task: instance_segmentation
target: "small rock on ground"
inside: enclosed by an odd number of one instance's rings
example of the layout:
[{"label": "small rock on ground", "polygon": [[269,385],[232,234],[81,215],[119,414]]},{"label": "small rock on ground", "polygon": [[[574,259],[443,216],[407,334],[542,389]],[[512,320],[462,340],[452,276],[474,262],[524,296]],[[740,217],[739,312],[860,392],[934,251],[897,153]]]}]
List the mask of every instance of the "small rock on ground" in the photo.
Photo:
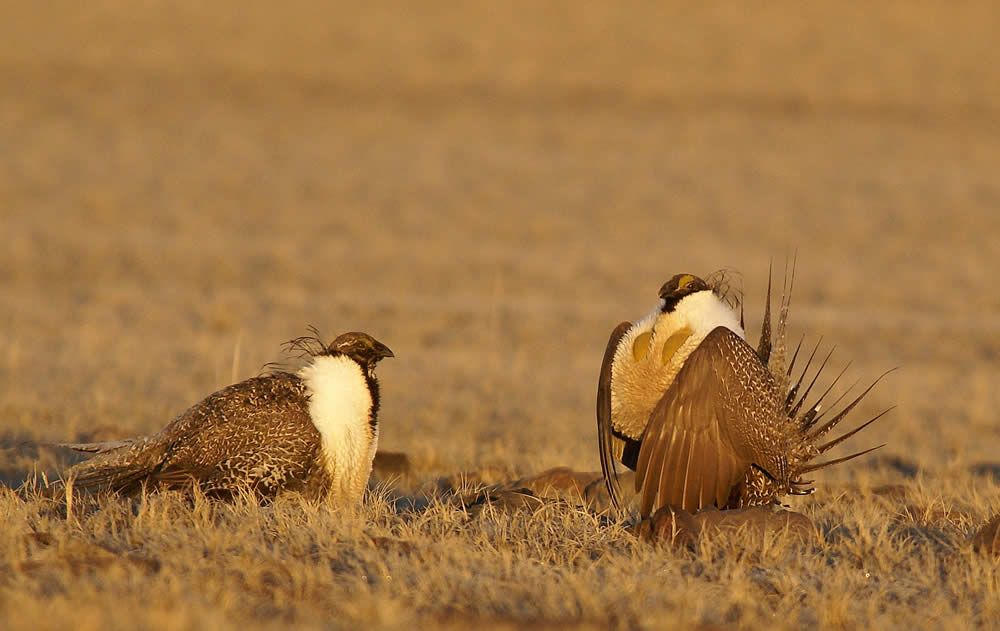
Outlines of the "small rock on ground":
[{"label": "small rock on ground", "polygon": [[805,543],[817,539],[817,530],[809,518],[799,513],[762,507],[726,510],[706,509],[693,514],[673,507],[663,507],[648,519],[641,522],[635,527],[636,534],[644,540],[656,543],[668,543],[674,546],[694,546],[701,537],[714,537],[738,531],[750,532],[757,537],[783,532]]}]

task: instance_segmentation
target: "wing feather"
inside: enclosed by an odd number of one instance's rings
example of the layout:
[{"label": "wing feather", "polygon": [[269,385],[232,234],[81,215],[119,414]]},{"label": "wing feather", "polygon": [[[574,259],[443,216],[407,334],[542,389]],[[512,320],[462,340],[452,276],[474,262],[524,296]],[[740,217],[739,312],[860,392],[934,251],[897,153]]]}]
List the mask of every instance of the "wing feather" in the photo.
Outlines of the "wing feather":
[{"label": "wing feather", "polygon": [[[667,458],[670,454],[670,447],[675,437],[674,427],[662,426],[657,429],[657,435],[652,444],[653,448],[647,454],[646,463],[649,467],[648,474],[641,464],[637,464],[635,483],[635,491],[642,496],[642,505],[654,502],[665,478],[665,470],[669,465]],[[641,463],[643,451],[640,445],[640,457],[639,462]]]},{"label": "wing feather", "polygon": [[616,510],[621,510],[622,504],[622,495],[617,473],[614,464],[614,442],[615,438],[612,433],[611,416],[611,384],[613,359],[618,346],[621,340],[632,325],[630,322],[622,322],[613,331],[609,339],[603,360],[599,379],[597,397],[597,419],[599,448],[602,472],[607,489],[613,505]]},{"label": "wing feather", "polygon": [[693,465],[697,462],[695,455],[696,450],[701,451],[698,441],[689,436],[687,441],[688,445],[686,463],[683,479],[683,485],[681,495],[684,505],[693,506],[700,509],[701,475],[700,468]]},{"label": "wing feather", "polygon": [[[741,377],[735,369],[732,354],[733,344],[747,344],[729,329],[718,327],[711,332],[691,354],[652,412],[642,439],[636,472],[636,489],[642,498],[640,513],[644,518],[666,504],[687,510],[696,510],[708,504],[701,498],[709,498],[718,507],[724,507],[733,487],[740,483],[754,458],[744,440],[732,438],[730,427],[735,420],[731,411],[737,408],[732,398]],[[758,361],[753,367],[764,373],[767,369]]]},{"label": "wing feather", "polygon": [[[737,466],[733,459],[729,458],[718,458],[716,462],[716,475],[713,487],[712,499],[715,505],[720,508],[724,507],[728,499],[730,491],[730,481],[734,474],[734,470]],[[713,440],[717,442],[721,441],[721,432],[717,425],[713,427]]]},{"label": "wing feather", "polygon": [[666,499],[678,497],[678,487],[682,482],[683,468],[682,459],[688,433],[675,426],[671,434],[671,439],[666,449],[659,475],[658,494],[654,496],[654,500],[663,503],[671,503]]}]

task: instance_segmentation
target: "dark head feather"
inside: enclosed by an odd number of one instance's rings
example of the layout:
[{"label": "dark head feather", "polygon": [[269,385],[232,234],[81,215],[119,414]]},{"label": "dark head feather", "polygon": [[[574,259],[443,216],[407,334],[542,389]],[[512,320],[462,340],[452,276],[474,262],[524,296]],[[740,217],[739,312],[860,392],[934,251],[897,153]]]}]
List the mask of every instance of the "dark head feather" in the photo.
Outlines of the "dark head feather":
[{"label": "dark head feather", "polygon": [[349,332],[340,335],[329,344],[323,354],[331,355],[342,354],[369,368],[382,359],[395,357],[391,349],[368,334],[361,332]]},{"label": "dark head feather", "polygon": [[[389,348],[366,333],[358,332],[348,332],[337,337],[328,345],[323,343],[321,334],[317,327],[310,325],[308,329],[309,335],[300,336],[283,343],[282,348],[283,352],[299,360],[306,360],[321,356],[342,355],[350,357],[368,369],[383,358],[395,356]],[[286,362],[269,362],[261,368],[264,373],[287,371],[289,367]]]}]

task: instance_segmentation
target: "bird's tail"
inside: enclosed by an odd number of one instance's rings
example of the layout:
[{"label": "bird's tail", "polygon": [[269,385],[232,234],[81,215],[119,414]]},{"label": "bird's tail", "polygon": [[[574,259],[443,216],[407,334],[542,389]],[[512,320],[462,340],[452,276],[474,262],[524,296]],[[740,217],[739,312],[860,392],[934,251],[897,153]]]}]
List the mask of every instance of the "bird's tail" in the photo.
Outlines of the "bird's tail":
[{"label": "bird's tail", "polygon": [[[810,404],[805,403],[813,386],[829,361],[834,349],[829,351],[801,394],[803,384],[819,345],[817,342],[798,378],[786,390],[785,411],[790,422],[793,436],[789,457],[789,493],[796,495],[807,495],[813,493],[812,480],[804,480],[803,476],[823,468],[849,461],[881,448],[884,444],[874,446],[838,458],[817,462],[818,458],[878,420],[895,407],[891,406],[868,418],[852,429],[834,438],[827,440],[829,435],[839,423],[849,416],[856,407],[875,387],[881,380],[895,369],[887,371],[878,377],[847,403],[842,403],[856,386],[856,381],[824,409],[824,401],[845,373],[850,364],[848,363],[816,399]],[[794,366],[792,361],[789,365],[789,373]]]},{"label": "bird's tail", "polygon": [[55,443],[56,446],[84,453],[94,453],[92,454],[102,453],[114,450],[134,444],[137,439],[126,439],[124,440],[87,443]]},{"label": "bird's tail", "polygon": [[65,478],[72,479],[74,488],[89,491],[107,491],[125,494],[137,493],[156,471],[162,459],[161,451],[153,439],[145,437],[124,440],[94,443],[61,443],[60,446],[81,452],[95,454],[91,458],[75,465],[68,470]]},{"label": "bird's tail", "polygon": [[813,480],[804,480],[803,476],[820,469],[845,462],[879,449],[882,445],[865,449],[840,458],[819,462],[816,459],[870,425],[890,411],[892,407],[885,409],[839,437],[823,442],[830,432],[851,413],[884,377],[895,369],[882,374],[850,401],[841,405],[857,383],[842,393],[824,409],[824,403],[849,367],[849,362],[817,398],[807,403],[813,388],[826,368],[835,348],[831,348],[807,382],[807,376],[811,369],[822,339],[815,345],[797,378],[793,378],[803,339],[799,340],[790,359],[786,358],[786,322],[794,278],[795,264],[793,259],[790,275],[787,265],[777,328],[772,335],[770,312],[771,292],[770,272],[764,320],[758,350],[759,356],[771,372],[779,392],[784,396],[783,409],[790,431],[786,481],[768,479],[776,492],[807,496],[816,490],[811,486]]}]

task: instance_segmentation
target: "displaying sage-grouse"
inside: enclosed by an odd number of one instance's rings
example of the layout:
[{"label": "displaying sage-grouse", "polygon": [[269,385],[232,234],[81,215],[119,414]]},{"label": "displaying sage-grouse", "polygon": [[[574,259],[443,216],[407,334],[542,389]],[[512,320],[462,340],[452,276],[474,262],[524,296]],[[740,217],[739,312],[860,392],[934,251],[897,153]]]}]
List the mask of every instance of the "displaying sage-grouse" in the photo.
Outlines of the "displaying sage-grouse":
[{"label": "displaying sage-grouse", "polygon": [[147,488],[190,488],[195,484],[208,496],[228,497],[247,489],[259,498],[270,498],[283,491],[298,491],[314,499],[331,495],[338,503],[351,504],[359,502],[370,476],[378,438],[379,388],[374,369],[378,360],[394,356],[389,348],[365,333],[351,332],[340,335],[326,347],[317,336],[302,337],[287,343],[290,350],[299,350],[309,363],[295,373],[276,371],[220,389],[184,412],[155,435],[104,443],[64,444],[75,450],[95,453],[93,457],[71,468],[68,474],[76,488],[131,493]]},{"label": "displaying sage-grouse", "polygon": [[723,273],[705,280],[690,274],[679,274],[662,285],[659,304],[638,323],[621,322],[611,334],[600,373],[597,401],[598,432],[602,471],[615,509],[624,507],[615,461],[635,471],[635,488],[640,519],[667,505],[692,511],[707,507],[734,508],[775,503],[784,494],[805,495],[814,491],[802,475],[868,453],[871,449],[819,464],[812,461],[882,416],[888,409],[843,436],[825,443],[819,442],[864,398],[878,380],[827,420],[820,406],[844,372],[810,405],[804,403],[830,358],[829,354],[801,393],[803,382],[816,353],[814,349],[797,380],[790,377],[802,344],[801,340],[786,367],[784,338],[792,281],[787,279],[774,337],[771,328],[771,286],[770,279],[761,337],[756,351],[745,340],[741,297],[734,296]]}]

